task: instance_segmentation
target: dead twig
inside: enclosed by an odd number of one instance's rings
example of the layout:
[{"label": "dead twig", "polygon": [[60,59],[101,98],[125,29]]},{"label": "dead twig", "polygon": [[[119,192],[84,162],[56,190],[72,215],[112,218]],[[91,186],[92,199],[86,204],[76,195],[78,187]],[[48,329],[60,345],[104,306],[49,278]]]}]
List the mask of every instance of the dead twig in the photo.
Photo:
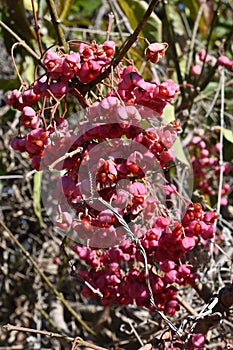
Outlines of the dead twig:
[{"label": "dead twig", "polygon": [[17,331],[34,333],[44,335],[49,337],[53,337],[60,338],[73,342],[72,349],[75,349],[76,343],[78,347],[79,346],[88,347],[95,350],[107,350],[107,349],[88,342],[79,337],[75,338],[68,337],[58,333],[56,333],[45,331],[28,328],[26,327],[16,326],[9,324],[5,324],[7,325],[2,326],[2,328],[8,331]]}]

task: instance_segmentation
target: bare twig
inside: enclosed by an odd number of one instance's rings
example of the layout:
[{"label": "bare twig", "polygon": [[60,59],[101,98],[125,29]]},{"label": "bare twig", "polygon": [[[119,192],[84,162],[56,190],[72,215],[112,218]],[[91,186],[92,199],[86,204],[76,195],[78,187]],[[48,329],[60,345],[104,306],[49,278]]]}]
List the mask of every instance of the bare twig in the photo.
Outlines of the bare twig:
[{"label": "bare twig", "polygon": [[80,324],[84,328],[91,334],[95,334],[95,332],[82,320],[72,308],[61,293],[56,289],[44,273],[36,262],[29,253],[25,249],[18,240],[15,236],[10,230],[4,223],[4,222],[0,220],[0,225],[8,234],[8,235],[14,244],[19,248],[21,252],[32,265],[39,274],[49,288],[61,302],[64,306],[71,314]]},{"label": "bare twig", "polygon": [[110,13],[108,16],[108,26],[106,34],[106,40],[110,40],[110,36],[112,25],[114,20],[114,16],[113,13]]},{"label": "bare twig", "polygon": [[[75,32],[79,31],[85,34],[88,33],[98,35],[106,35],[106,31],[100,29],[92,28],[73,27],[72,27],[70,28],[64,28],[65,31],[70,32],[74,31]],[[112,31],[109,33],[110,37],[119,37],[119,32],[114,32]],[[128,37],[131,35],[127,32],[122,32],[122,38],[127,37]]]},{"label": "bare twig", "polygon": [[68,158],[72,158],[75,155],[82,152],[83,150],[83,148],[82,147],[78,147],[78,148],[71,152],[68,152],[64,155],[57,159],[50,165],[48,167],[50,171],[54,170],[55,166],[62,161]]},{"label": "bare twig", "polygon": [[179,304],[183,306],[186,310],[187,311],[191,314],[189,315],[196,316],[197,314],[197,313],[192,307],[189,303],[188,303],[182,298],[178,295],[177,298],[177,302],[178,300]]},{"label": "bare twig", "polygon": [[128,34],[128,35],[133,33],[133,29],[132,29],[128,19],[122,10],[120,6],[117,1],[112,0],[108,0],[109,5],[115,17],[117,27],[119,32],[118,35],[120,34],[121,38],[123,33],[121,31],[121,25],[124,25],[125,28]]},{"label": "bare twig", "polygon": [[5,324],[7,325],[3,325],[2,328],[8,331],[16,331],[27,332],[39,334],[45,335],[51,337],[64,338],[71,341],[74,339],[65,336],[61,334],[57,333],[50,332],[46,331],[38,330],[25,327],[17,326],[9,324]]},{"label": "bare twig", "polygon": [[[109,4],[110,7],[114,15],[117,28],[119,33],[118,34],[122,41],[123,41],[123,35],[121,27],[119,18],[117,8],[116,10],[116,6],[118,8],[119,6],[116,1],[110,0],[108,0]],[[131,31],[133,30],[129,31],[129,33],[133,32]],[[129,36],[129,34],[126,35]],[[130,27],[129,29],[131,29]]]},{"label": "bare twig", "polygon": [[66,53],[67,51],[68,53],[68,46],[64,36],[64,33],[61,27],[61,21],[58,17],[58,16],[54,1],[52,0],[46,0],[47,5],[50,13],[52,22],[58,38],[58,42],[61,47],[62,45]]},{"label": "bare twig", "polygon": [[[219,181],[218,196],[217,211],[218,215],[220,212],[221,204],[221,200],[223,181],[223,175],[224,171],[223,162],[223,138],[224,118],[224,108],[225,100],[224,102],[225,78],[225,71],[223,66],[221,69],[220,85],[221,87],[221,100],[220,119],[220,136],[219,141],[220,145],[219,158],[219,162],[220,170]],[[216,221],[215,224],[216,226]]]},{"label": "bare twig", "polygon": [[192,60],[193,50],[194,49],[197,32],[200,20],[204,10],[206,4],[206,0],[202,0],[197,15],[194,25],[192,36],[189,49],[188,56],[186,64],[186,77],[188,76],[190,69]]},{"label": "bare twig", "polygon": [[20,74],[14,58],[14,51],[15,47],[16,47],[21,44],[18,42],[17,42],[13,44],[11,48],[11,56],[12,62],[14,66],[14,68],[19,79],[21,86],[25,88],[27,87],[27,85],[23,80]]},{"label": "bare twig", "polygon": [[84,346],[92,348],[90,349],[99,350],[107,350],[106,348],[100,347],[98,346],[85,341],[82,338],[78,337],[74,339],[73,343],[72,348],[71,350],[75,350],[76,346],[77,343],[77,346]]},{"label": "bare twig", "polygon": [[35,25],[34,26],[37,39],[37,44],[38,42],[39,49],[41,56],[43,55],[43,51],[41,39],[40,34],[40,27],[38,21],[35,7],[34,0],[31,0],[32,7],[34,20]]},{"label": "bare twig", "polygon": [[101,298],[103,298],[103,294],[97,289],[93,287],[90,283],[84,280],[79,276],[78,276],[76,272],[76,268],[74,264],[72,263],[68,254],[65,247],[65,242],[67,238],[68,237],[64,237],[64,238],[61,245],[61,249],[66,258],[71,269],[71,275],[75,277],[88,287],[93,293],[97,295]]},{"label": "bare twig", "polygon": [[214,12],[214,16],[212,21],[211,22],[209,33],[207,38],[207,42],[205,50],[206,50],[205,56],[203,62],[200,75],[199,75],[196,85],[197,87],[203,76],[204,68],[205,68],[206,58],[208,54],[208,50],[210,43],[212,34],[216,26],[217,19],[218,17],[218,13],[221,2],[222,1],[219,1],[216,10]]},{"label": "bare twig", "polygon": [[176,70],[177,77],[180,87],[181,94],[183,99],[185,98],[185,96],[183,84],[183,79],[179,62],[179,59],[176,46],[176,43],[174,30],[173,23],[169,21],[168,17],[167,2],[165,1],[163,1],[164,13],[165,14],[164,19],[167,27],[167,31],[171,48],[173,52],[174,61]]},{"label": "bare twig", "polygon": [[0,176],[0,180],[4,180],[15,179],[24,179],[25,177],[24,175],[20,175],[14,174],[16,175],[2,175]]},{"label": "bare twig", "polygon": [[32,49],[31,48],[30,46],[26,44],[24,40],[23,40],[10,28],[3,22],[0,19],[0,26],[6,30],[18,41],[19,45],[20,45],[36,60],[37,60],[39,64],[43,66],[41,62],[40,63],[40,58],[38,54]]},{"label": "bare twig", "polygon": [[138,333],[133,325],[132,321],[129,319],[128,322],[132,331],[137,339],[140,345],[143,346],[144,344]]},{"label": "bare twig", "polygon": [[75,338],[68,337],[58,333],[56,333],[45,331],[28,328],[26,327],[16,326],[9,324],[7,324],[2,327],[2,328],[8,331],[16,331],[27,332],[44,335],[50,337],[62,338],[66,340],[71,341],[74,343],[72,344],[77,344],[77,346],[81,346],[90,348],[96,350],[107,350],[107,349],[88,342],[79,337]]}]

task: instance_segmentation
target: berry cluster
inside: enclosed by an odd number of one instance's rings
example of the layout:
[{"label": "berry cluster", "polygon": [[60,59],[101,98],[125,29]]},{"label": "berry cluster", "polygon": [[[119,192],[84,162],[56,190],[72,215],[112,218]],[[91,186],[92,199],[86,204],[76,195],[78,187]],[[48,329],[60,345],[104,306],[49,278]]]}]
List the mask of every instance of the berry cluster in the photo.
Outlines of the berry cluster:
[{"label": "berry cluster", "polygon": [[[72,223],[72,227],[80,239],[88,240],[90,246],[106,247],[118,243],[125,234],[115,214],[94,198],[100,197],[111,204],[114,209],[126,222],[130,222],[140,216],[147,219],[153,216],[156,205],[156,200],[152,198],[152,190],[147,187],[155,168],[158,173],[163,174],[165,167],[173,161],[173,154],[171,148],[176,138],[178,125],[172,123],[151,128],[143,129],[138,125],[133,125],[130,116],[137,114],[140,118],[144,115],[133,106],[125,106],[124,113],[127,117],[123,123],[93,124],[91,129],[86,130],[86,123],[80,126],[81,134],[74,139],[67,131],[65,138],[57,140],[47,146],[39,167],[45,168],[60,155],[66,153],[64,147],[71,152],[81,146],[81,151],[73,156],[61,161],[56,165],[56,169],[64,169],[68,170],[67,174],[58,180],[56,189],[52,194],[53,199],[58,199],[61,210],[67,214],[59,216],[56,221],[56,225],[63,229]],[[167,186],[160,180],[159,190],[166,196]],[[75,211],[75,216],[74,220],[66,210],[67,205]],[[119,111],[117,106],[114,110],[114,116],[117,121]],[[108,103],[115,102],[115,97],[108,97]],[[105,104],[105,99],[98,105]],[[90,205],[89,201],[91,196],[93,200]],[[60,199],[62,193],[66,198]],[[98,119],[97,111],[94,118]],[[104,119],[104,112],[100,116]],[[94,112],[90,106],[90,112]],[[121,113],[123,108],[119,106]],[[56,131],[60,130],[58,125]]]},{"label": "berry cluster", "polygon": [[[220,171],[219,156],[219,152],[221,149],[222,145],[216,140],[212,143],[213,136],[217,138],[217,134],[211,132],[198,129],[195,136],[192,139],[189,145],[188,144],[192,164],[194,173],[195,187],[199,190],[201,194],[209,196],[211,199],[211,204],[215,205],[217,201]],[[230,185],[224,181],[222,188],[222,192],[221,205],[227,205],[227,197],[231,189]],[[222,166],[224,175],[228,174],[232,168],[231,164],[225,163]]]},{"label": "berry cluster", "polygon": [[154,110],[160,115],[163,113],[163,110],[167,103],[172,101],[176,95],[179,90],[178,85],[173,82],[173,80],[169,79],[159,85],[154,82],[146,82],[137,71],[128,71],[132,69],[128,67],[123,70],[122,76],[122,80],[123,81],[119,82],[117,91],[122,100],[127,103],[132,104],[136,104],[145,106]]},{"label": "berry cluster", "polygon": [[[22,111],[24,107],[36,106],[38,102],[44,98],[50,99],[52,97],[56,99],[64,97],[69,93],[75,93],[75,79],[77,79],[83,83],[86,83],[98,76],[107,66],[110,62],[111,58],[115,51],[115,42],[111,41],[106,41],[101,45],[97,45],[96,42],[75,44],[78,45],[78,52],[71,51],[67,54],[60,50],[56,52],[52,51],[51,49],[46,52],[43,59],[43,63],[46,69],[47,74],[42,76],[33,82],[32,87],[22,92],[15,90],[8,94],[7,103],[17,109]],[[26,127],[36,128],[37,127],[35,123],[31,124],[26,123],[26,125],[22,119],[22,124]],[[32,119],[32,111],[30,111],[27,119]],[[38,112],[38,117],[40,117],[39,110]]]},{"label": "berry cluster", "polygon": [[[192,265],[180,262],[185,259],[185,254],[195,246],[200,240],[205,241],[213,237],[214,230],[213,225],[217,215],[213,212],[204,213],[200,204],[190,205],[181,223],[170,218],[162,216],[156,218],[152,217],[149,221],[149,225],[133,225],[132,230],[133,234],[138,237],[146,252],[149,265],[149,276],[155,301],[158,308],[166,313],[173,314],[179,309],[177,298],[177,286],[183,286],[194,283],[197,275],[192,272]],[[139,306],[146,306],[150,308],[147,286],[145,280],[145,272],[142,264],[143,260],[138,247],[129,240],[125,239],[118,246],[106,250],[98,249],[76,245],[74,250],[79,256],[83,260],[89,265],[89,269],[80,272],[80,276],[103,294],[103,303],[106,305],[116,300],[119,304],[126,305],[135,302]],[[86,285],[83,290],[84,295],[94,298],[95,294]]]},{"label": "berry cluster", "polygon": [[[56,131],[57,125],[66,123],[62,120],[67,109],[64,105],[64,113],[59,112],[59,117],[57,110],[62,101],[66,101],[67,96],[70,94],[76,97],[79,95],[78,90],[79,83],[87,83],[95,78],[109,66],[111,58],[115,51],[115,43],[112,41],[106,41],[101,45],[97,45],[96,42],[86,43],[74,43],[78,48],[78,52],[70,51],[68,55],[59,49],[56,53],[50,49],[44,55],[43,63],[46,68],[46,73],[34,81],[31,87],[23,91],[14,90],[8,94],[7,103],[22,112],[20,119],[20,123],[26,130],[31,129],[24,137],[20,131],[18,136],[12,140],[12,147],[16,150],[22,152],[27,152],[32,160],[32,166],[38,170],[40,159],[44,153],[45,146],[50,145],[50,136]],[[95,109],[99,106],[102,113],[105,109],[105,114],[112,115],[115,123],[114,115],[110,113],[112,107],[119,106],[118,120],[123,122],[129,113],[130,118],[133,123],[140,113],[133,116],[131,111],[124,112],[123,102],[132,105],[136,104],[150,108],[159,115],[161,115],[165,107],[175,96],[179,89],[177,85],[170,79],[160,84],[159,82],[145,82],[144,80],[133,65],[125,66],[121,63],[116,70],[112,80],[117,86],[112,86],[108,93],[108,97],[100,102],[93,103],[90,108],[95,114]],[[150,44],[150,54],[147,59],[153,60],[153,55],[157,55],[158,59],[163,56],[163,49],[166,44]],[[91,112],[89,112],[89,117],[91,118]],[[71,45],[75,45],[72,41]]]},{"label": "berry cluster", "polygon": [[192,66],[190,72],[192,75],[196,75],[196,76],[200,75],[200,74],[202,70],[202,64],[207,64],[207,66],[213,66],[215,63],[217,66],[221,66],[226,68],[229,70],[233,70],[233,59],[232,61],[229,57],[222,55],[220,55],[217,59],[213,56],[207,53],[205,49],[203,49],[199,51],[197,57],[197,63]]},{"label": "berry cluster", "polygon": [[[128,224],[133,236],[139,240],[147,255],[151,288],[158,308],[173,315],[179,308],[177,297],[177,286],[193,283],[196,275],[192,273],[192,266],[186,262],[185,254],[201,240],[207,240],[213,237],[213,225],[216,215],[212,212],[204,213],[200,205],[190,205],[182,220],[178,221],[167,207],[167,200],[171,203],[171,195],[180,197],[176,187],[167,180],[165,172],[175,164],[172,147],[181,128],[177,122],[166,124],[162,123],[159,118],[167,104],[173,100],[179,90],[178,85],[169,79],[164,82],[146,82],[133,65],[125,66],[122,61],[112,75],[108,94],[87,107],[85,119],[76,121],[75,128],[71,128],[65,116],[67,110],[66,101],[68,94],[84,97],[79,87],[89,83],[110,65],[115,46],[114,41],[107,41],[101,45],[94,43],[75,43],[78,52],[71,51],[67,54],[60,50],[56,52],[49,50],[45,53],[43,62],[47,72],[35,81],[30,88],[21,92],[15,90],[8,95],[8,103],[21,111],[19,134],[11,142],[13,149],[22,152],[27,152],[32,160],[32,168],[39,170],[59,170],[63,173],[58,179],[54,190],[46,194],[55,211],[54,224],[67,233],[78,243],[73,249],[90,268],[80,272],[80,276],[103,294],[103,304],[109,304],[115,301],[123,305],[137,303],[137,305],[150,307],[148,289],[145,277],[145,265],[139,248],[127,235],[124,224]],[[165,53],[168,44],[150,44],[146,52],[146,59],[156,63]],[[94,297],[93,291],[84,286],[83,294]]]}]

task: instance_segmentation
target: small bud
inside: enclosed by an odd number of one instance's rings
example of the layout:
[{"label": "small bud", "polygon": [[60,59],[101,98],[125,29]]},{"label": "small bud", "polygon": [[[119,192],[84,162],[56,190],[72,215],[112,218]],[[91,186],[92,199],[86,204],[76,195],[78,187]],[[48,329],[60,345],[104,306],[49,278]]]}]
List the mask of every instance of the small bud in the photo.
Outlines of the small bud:
[{"label": "small bud", "polygon": [[148,60],[153,63],[157,63],[165,54],[166,51],[168,47],[168,44],[166,43],[153,43],[149,45],[145,52],[145,56],[146,60]]},{"label": "small bud", "polygon": [[193,75],[200,75],[201,71],[201,69],[202,69],[200,65],[197,64],[197,65],[192,66],[190,73]]}]

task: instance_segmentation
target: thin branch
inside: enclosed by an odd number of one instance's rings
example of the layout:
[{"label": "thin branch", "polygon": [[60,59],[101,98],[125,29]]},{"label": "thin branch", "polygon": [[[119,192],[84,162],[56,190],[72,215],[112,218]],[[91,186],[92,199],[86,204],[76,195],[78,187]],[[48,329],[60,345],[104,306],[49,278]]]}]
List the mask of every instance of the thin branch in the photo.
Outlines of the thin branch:
[{"label": "thin branch", "polygon": [[197,81],[196,86],[198,86],[200,81],[201,81],[203,74],[205,66],[206,60],[207,54],[208,56],[208,51],[211,39],[212,34],[215,28],[216,28],[216,24],[217,22],[219,9],[221,1],[219,1],[216,10],[214,12],[214,16],[212,22],[211,20],[211,25],[209,33],[207,38],[207,42],[205,50],[206,50],[205,56],[203,62],[200,75],[199,76]]},{"label": "thin branch", "polygon": [[[73,27],[71,28],[64,28],[65,31],[70,32],[74,31],[75,32],[79,31],[85,34],[88,33],[98,35],[106,35],[106,31],[100,29],[92,28],[91,28]],[[122,40],[124,37],[128,37],[131,35],[127,32],[118,33],[120,32],[113,32],[113,31],[109,33],[110,35],[110,37],[116,37],[122,36]]]},{"label": "thin branch", "polygon": [[114,18],[113,12],[112,14],[111,12],[108,16],[108,26],[106,34],[106,40],[110,40],[110,35],[113,22]]},{"label": "thin branch", "polygon": [[221,69],[220,86],[221,84],[221,99],[220,118],[220,133],[219,144],[220,142],[219,160],[220,172],[219,179],[218,198],[217,207],[217,211],[218,215],[220,213],[221,205],[221,198],[223,182],[223,175],[224,171],[223,162],[223,138],[224,118],[224,101],[225,77],[225,71],[223,66]]},{"label": "thin branch", "polygon": [[[207,76],[204,81],[200,84],[199,89],[199,91],[203,91],[207,86],[212,79],[216,71],[219,66],[217,62],[217,60],[215,64],[210,70]],[[232,36],[233,36],[233,31],[232,29],[229,33],[229,35],[227,37],[227,43],[229,44],[230,41]],[[195,96],[199,93],[195,91]]]},{"label": "thin branch", "polygon": [[43,55],[43,51],[41,39],[40,34],[40,27],[38,21],[35,7],[34,0],[31,0],[32,7],[34,20],[35,25],[34,26],[35,31],[37,39],[38,45],[39,45],[39,49],[41,56]]},{"label": "thin branch", "polygon": [[171,48],[173,52],[174,60],[176,71],[178,82],[180,86],[180,88],[181,94],[183,99],[185,99],[185,93],[183,85],[183,79],[179,62],[180,60],[178,56],[177,50],[176,47],[175,33],[174,30],[173,23],[169,21],[167,13],[167,2],[165,1],[163,1],[164,15],[165,13],[164,19],[167,27],[167,31]]},{"label": "thin branch", "polygon": [[75,155],[82,152],[83,150],[83,148],[82,147],[78,147],[78,148],[71,152],[68,152],[64,155],[57,159],[50,165],[48,167],[50,171],[54,170],[55,166],[62,161],[68,158],[72,158]]},{"label": "thin branch", "polygon": [[93,293],[97,295],[101,298],[103,298],[103,294],[97,289],[93,287],[90,283],[84,280],[84,279],[77,275],[76,270],[76,268],[74,264],[72,263],[68,254],[65,247],[65,242],[67,237],[65,237],[62,242],[61,247],[61,249],[66,258],[71,269],[71,276],[72,276],[81,281],[81,283],[85,284]]},{"label": "thin branch", "polygon": [[70,313],[80,324],[84,328],[91,334],[95,334],[95,332],[82,320],[72,308],[61,293],[55,288],[44,273],[36,262],[29,253],[25,249],[18,240],[15,236],[10,230],[4,223],[1,219],[0,221],[0,225],[8,234],[10,238],[15,245],[19,248],[21,252],[32,265],[39,274],[46,284],[55,295],[61,302],[64,306]]},{"label": "thin branch", "polygon": [[14,58],[14,49],[19,45],[21,44],[18,42],[17,42],[13,44],[11,48],[11,56],[12,62],[14,66],[14,68],[19,79],[21,86],[23,86],[25,89],[27,86],[27,85],[23,80],[20,74]]},{"label": "thin branch", "polygon": [[16,331],[27,332],[39,334],[48,336],[50,337],[63,338],[67,340],[73,340],[73,338],[67,337],[63,335],[62,334],[45,331],[33,329],[25,327],[17,326],[9,324],[5,324],[7,325],[3,325],[2,328],[8,331]]},{"label": "thin branch", "polygon": [[68,53],[68,47],[67,43],[65,39],[64,33],[61,27],[61,21],[58,16],[56,8],[53,0],[46,0],[47,5],[51,16],[51,20],[52,22],[58,38],[58,42],[61,47],[62,45],[66,53],[67,51]]},{"label": "thin branch", "polygon": [[197,37],[197,32],[200,20],[204,10],[204,8],[206,4],[206,0],[202,0],[196,18],[194,25],[193,32],[190,44],[189,50],[188,57],[186,65],[186,78],[189,74],[190,68],[191,66],[193,51],[195,45],[196,35]]},{"label": "thin branch", "polygon": [[14,174],[16,175],[2,175],[0,176],[0,180],[4,180],[15,179],[24,179],[25,177],[24,175],[20,175]]},{"label": "thin branch", "polygon": [[147,22],[154,9],[159,1],[157,0],[152,0],[149,6],[142,19],[136,28],[133,33],[125,43],[124,43],[122,48],[118,54],[113,60],[112,67],[115,68],[120,62],[124,57],[128,51],[134,43],[137,40],[138,36]]},{"label": "thin branch", "polygon": [[7,325],[2,326],[2,328],[8,331],[17,331],[34,333],[44,335],[49,337],[53,337],[60,338],[70,341],[75,342],[76,345],[77,343],[77,346],[83,346],[96,350],[107,350],[107,349],[88,342],[79,337],[75,338],[68,337],[58,333],[56,333],[45,331],[28,328],[26,327],[16,326],[9,324],[5,324]]},{"label": "thin branch", "polygon": [[138,341],[141,346],[145,345],[144,344],[138,333],[135,328],[131,320],[129,319],[128,318],[128,322],[131,329]]},{"label": "thin branch", "polygon": [[82,338],[78,337],[76,338],[75,338],[73,343],[72,348],[71,350],[75,350],[76,346],[77,343],[77,346],[81,346],[90,347],[91,349],[98,350],[108,350],[108,349],[101,347],[98,346],[85,341]]},{"label": "thin branch", "polygon": [[178,301],[180,305],[182,305],[187,312],[189,312],[190,315],[195,316],[197,315],[197,312],[193,309],[191,305],[178,295],[177,297],[177,301]]},{"label": "thin branch", "polygon": [[30,46],[26,44],[24,40],[23,40],[10,28],[3,22],[0,19],[0,26],[9,32],[18,42],[34,59],[38,61],[39,64],[43,66],[41,62],[40,63],[40,58],[38,54],[32,49],[31,48]]},{"label": "thin branch", "polygon": [[[117,33],[120,38],[121,38],[121,39],[123,43],[123,35],[120,23],[119,17],[116,9],[114,8],[117,6],[117,2],[116,2],[112,0],[108,0],[109,5],[113,13],[115,18],[115,22],[119,33]],[[128,36],[129,36],[128,32],[127,35]],[[108,34],[111,35],[111,33]]]}]

